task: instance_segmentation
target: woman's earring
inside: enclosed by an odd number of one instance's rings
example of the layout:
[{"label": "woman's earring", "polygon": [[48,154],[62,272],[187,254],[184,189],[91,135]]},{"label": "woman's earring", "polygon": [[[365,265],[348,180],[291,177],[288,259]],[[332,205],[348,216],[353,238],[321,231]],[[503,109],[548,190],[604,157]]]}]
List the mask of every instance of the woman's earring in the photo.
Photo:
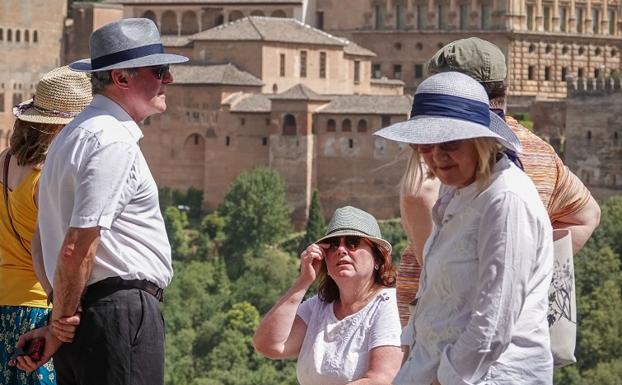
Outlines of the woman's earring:
[{"label": "woman's earring", "polygon": [[377,265],[375,265],[374,268],[375,270],[379,270],[379,266]]}]

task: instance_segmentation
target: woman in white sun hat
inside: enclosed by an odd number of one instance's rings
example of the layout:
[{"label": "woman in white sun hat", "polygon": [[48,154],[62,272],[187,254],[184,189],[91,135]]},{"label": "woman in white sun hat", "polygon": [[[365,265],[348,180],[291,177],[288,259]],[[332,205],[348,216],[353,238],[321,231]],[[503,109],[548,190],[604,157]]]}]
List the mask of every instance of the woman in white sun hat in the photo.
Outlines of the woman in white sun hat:
[{"label": "woman in white sun hat", "polygon": [[[0,231],[1,235],[0,250],[0,384],[29,385],[56,385],[56,374],[51,360],[30,374],[8,364],[18,354],[26,353],[37,354],[32,352],[18,352],[15,347],[20,334],[47,324],[51,308],[47,300],[52,289],[43,271],[42,258],[36,237],[37,203],[38,182],[49,145],[58,132],[89,104],[92,98],[90,79],[86,74],[74,72],[67,67],[59,67],[45,74],[37,85],[34,98],[18,105],[13,111],[16,118],[10,140],[10,147],[0,154],[0,163],[2,170],[0,208]],[[66,334],[67,341],[71,341],[71,335],[79,321],[79,317],[69,317],[54,322],[53,327],[67,327]],[[62,325],[66,321],[73,325]]]},{"label": "woman in white sun hat", "polygon": [[443,184],[432,213],[434,228],[424,247],[424,265],[415,310],[402,334],[415,336],[408,357],[394,381],[395,385],[520,384],[552,384],[553,368],[547,320],[548,293],[553,262],[552,230],[546,211],[531,180],[514,162],[521,148],[517,138],[503,120],[490,111],[487,94],[479,83],[466,75],[454,71],[428,77],[416,90],[411,119],[379,130],[375,135],[412,145],[412,156],[402,182],[418,188],[426,173],[436,176]]},{"label": "woman in white sun hat", "polygon": [[[301,272],[291,287],[266,315],[257,329],[253,338],[253,343],[257,351],[272,359],[297,358],[297,377],[300,385],[390,384],[399,368],[402,357],[400,346],[400,327],[395,291],[395,271],[391,261],[391,245],[382,236],[376,219],[368,212],[349,206],[336,209],[325,235],[301,253]],[[319,281],[318,294],[301,303],[304,295],[316,279]]]}]

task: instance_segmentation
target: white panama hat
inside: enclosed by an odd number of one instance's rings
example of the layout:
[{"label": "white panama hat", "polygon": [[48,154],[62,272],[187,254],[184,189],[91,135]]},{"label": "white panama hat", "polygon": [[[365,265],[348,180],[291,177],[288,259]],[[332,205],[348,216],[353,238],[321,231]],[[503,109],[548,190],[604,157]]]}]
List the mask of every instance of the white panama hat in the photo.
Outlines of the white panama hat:
[{"label": "white panama hat", "polygon": [[107,24],[92,32],[90,39],[90,51],[91,57],[73,62],[69,66],[72,70],[80,72],[91,72],[154,66],[183,63],[189,60],[186,56],[165,53],[157,27],[151,20],[144,18],[127,18]]},{"label": "white panama hat", "polygon": [[497,139],[504,147],[516,153],[520,153],[522,149],[519,139],[503,119],[489,109],[489,100],[485,90],[475,79],[458,72],[444,72],[432,76],[422,82],[416,90],[410,119],[378,130],[373,134],[387,139],[399,142],[417,144],[434,144],[457,140],[488,137]]}]

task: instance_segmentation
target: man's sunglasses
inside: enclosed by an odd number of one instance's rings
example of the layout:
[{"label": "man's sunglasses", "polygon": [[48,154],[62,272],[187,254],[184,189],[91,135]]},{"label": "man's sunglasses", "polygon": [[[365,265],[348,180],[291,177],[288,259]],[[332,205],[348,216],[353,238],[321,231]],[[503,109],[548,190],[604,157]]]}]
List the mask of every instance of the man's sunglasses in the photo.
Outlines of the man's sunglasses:
[{"label": "man's sunglasses", "polygon": [[433,150],[434,146],[438,147],[442,151],[446,152],[450,152],[457,151],[461,146],[464,140],[457,140],[435,144],[419,144],[415,147],[419,153],[428,153]]},{"label": "man's sunglasses", "polygon": [[168,74],[170,69],[168,65],[163,65],[161,66],[160,66],[148,67],[157,79],[161,80]]},{"label": "man's sunglasses", "polygon": [[360,246],[361,242],[365,242],[371,245],[371,242],[367,238],[358,236],[343,236],[339,237],[333,237],[327,239],[321,242],[329,244],[328,251],[336,251],[340,246],[343,238],[345,242],[345,246],[348,250],[353,251],[357,250]]}]

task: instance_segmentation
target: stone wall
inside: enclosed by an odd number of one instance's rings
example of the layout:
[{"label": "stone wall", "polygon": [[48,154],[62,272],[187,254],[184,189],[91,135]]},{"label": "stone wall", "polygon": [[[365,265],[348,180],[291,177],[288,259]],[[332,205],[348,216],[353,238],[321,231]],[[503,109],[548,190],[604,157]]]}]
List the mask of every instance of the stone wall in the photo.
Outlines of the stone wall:
[{"label": "stone wall", "polygon": [[603,199],[611,195],[622,194],[622,129],[620,123],[622,119],[622,92],[620,79],[570,79],[568,83],[569,95],[567,100],[565,162],[583,181],[597,199]]},{"label": "stone wall", "polygon": [[7,146],[13,123],[12,107],[20,102],[30,98],[34,93],[35,85],[43,74],[61,64],[63,30],[66,16],[67,0],[2,0],[0,4],[0,151]]}]

